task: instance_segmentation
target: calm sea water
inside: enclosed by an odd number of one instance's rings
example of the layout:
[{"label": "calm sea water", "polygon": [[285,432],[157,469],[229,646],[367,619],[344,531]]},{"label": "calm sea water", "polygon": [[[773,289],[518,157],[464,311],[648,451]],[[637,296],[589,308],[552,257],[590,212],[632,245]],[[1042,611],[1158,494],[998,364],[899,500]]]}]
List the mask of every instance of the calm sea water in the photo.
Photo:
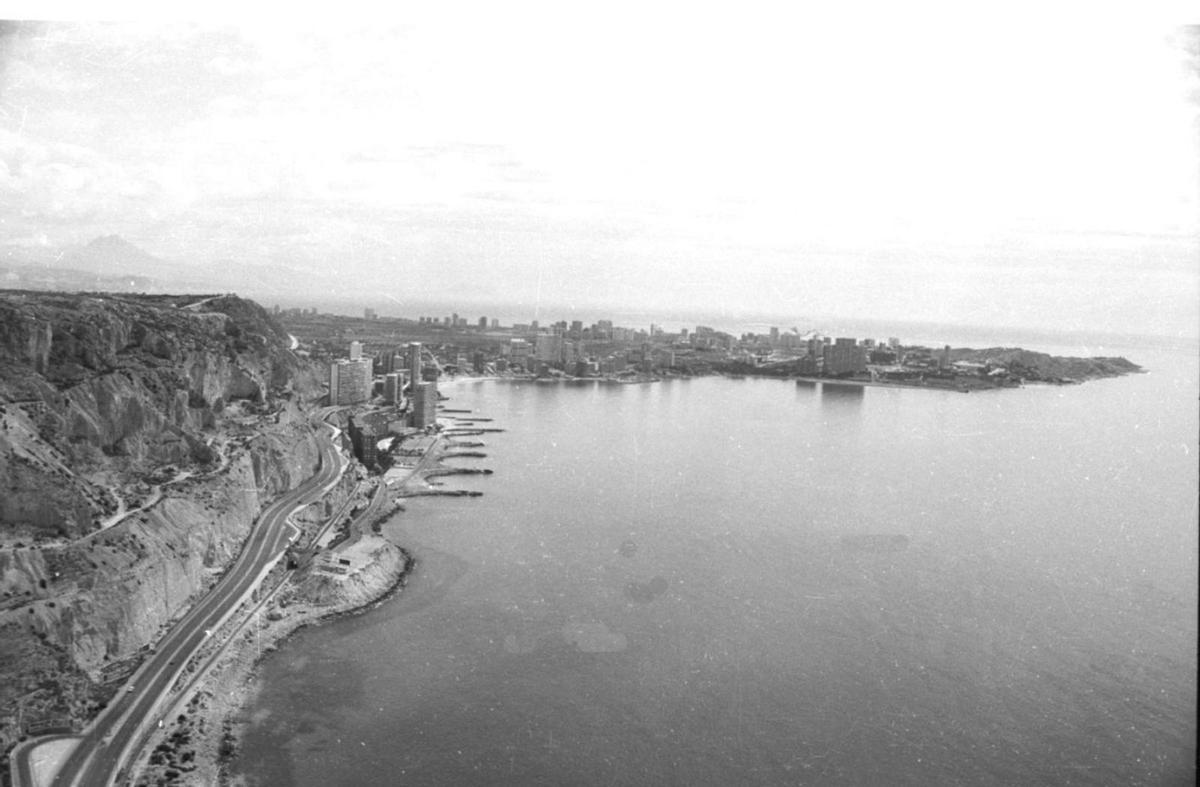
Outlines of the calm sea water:
[{"label": "calm sea water", "polygon": [[[485,436],[487,460],[458,460],[495,469],[495,475],[452,481],[484,497],[412,500],[384,531],[418,556],[418,569],[403,595],[363,616],[301,633],[268,662],[238,771],[251,783],[267,785],[660,784],[1182,784],[1194,781],[1196,726],[1197,548],[1197,358],[1193,350],[1131,356],[1152,373],[1064,388],[1039,387],[981,394],[809,385],[773,380],[709,378],[633,386],[464,383],[445,388],[455,406],[495,419],[507,432]],[[906,548],[872,552],[842,538],[863,534],[905,535]]]}]

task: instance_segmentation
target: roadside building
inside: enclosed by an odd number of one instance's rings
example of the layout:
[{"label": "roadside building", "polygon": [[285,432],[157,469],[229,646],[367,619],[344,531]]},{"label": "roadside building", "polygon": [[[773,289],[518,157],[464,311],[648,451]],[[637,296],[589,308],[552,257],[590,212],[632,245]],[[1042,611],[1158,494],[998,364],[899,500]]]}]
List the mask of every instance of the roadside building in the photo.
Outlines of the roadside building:
[{"label": "roadside building", "polygon": [[650,343],[644,342],[641,345],[641,350],[640,369],[642,372],[649,373],[653,370],[653,358]]},{"label": "roadside building", "polygon": [[395,372],[384,375],[384,386],[383,395],[386,403],[393,405],[399,404],[402,399],[403,377],[401,373]]},{"label": "roadside building", "polygon": [[866,354],[864,349],[858,345],[854,338],[836,338],[831,344],[825,345],[823,349],[824,365],[824,374],[833,376],[866,372]]},{"label": "roadside building", "polygon": [[373,385],[372,364],[371,360],[340,360],[330,365],[329,372],[329,405],[347,405],[365,402],[370,399]]},{"label": "roadside building", "polygon": [[523,368],[528,368],[528,362],[530,355],[530,345],[525,339],[514,338],[510,342],[507,348],[510,363]]},{"label": "roadside building", "polygon": [[408,362],[409,380],[413,386],[422,381],[422,373],[421,346],[421,342],[410,342],[408,345]]},{"label": "roadside building", "polygon": [[537,361],[548,365],[561,367],[564,359],[564,342],[562,333],[556,328],[552,334],[538,334],[536,338],[535,351],[535,357]]},{"label": "roadside building", "polygon": [[406,360],[402,352],[397,352],[393,350],[386,350],[376,355],[375,364],[376,373],[382,375],[394,372],[399,372],[405,370]]},{"label": "roadside building", "polygon": [[379,447],[382,438],[390,437],[387,414],[381,413],[356,414],[349,419],[347,431],[351,440],[353,453],[367,468],[375,468],[379,463],[380,456]]},{"label": "roadside building", "polygon": [[893,351],[888,349],[879,348],[869,351],[869,362],[873,364],[895,364],[898,360],[898,355]]},{"label": "roadside building", "polygon": [[436,424],[436,411],[438,399],[437,386],[435,382],[421,382],[413,384],[411,415],[411,424],[414,428],[423,429]]},{"label": "roadside building", "polygon": [[626,370],[626,361],[624,355],[616,354],[605,358],[600,363],[600,372],[605,375],[616,375]]}]

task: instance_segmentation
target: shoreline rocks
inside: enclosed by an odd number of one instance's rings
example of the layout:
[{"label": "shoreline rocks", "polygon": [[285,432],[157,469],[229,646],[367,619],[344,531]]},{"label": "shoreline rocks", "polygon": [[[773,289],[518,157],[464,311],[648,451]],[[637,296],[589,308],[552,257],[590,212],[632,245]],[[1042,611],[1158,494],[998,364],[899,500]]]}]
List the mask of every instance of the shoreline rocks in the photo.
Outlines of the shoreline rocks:
[{"label": "shoreline rocks", "polygon": [[326,574],[314,569],[297,582],[291,582],[270,601],[264,614],[254,615],[241,630],[236,631],[228,649],[188,699],[182,694],[175,703],[187,701],[182,710],[147,741],[135,768],[137,785],[153,785],[164,779],[173,784],[168,770],[185,777],[183,783],[233,785],[244,784],[230,769],[251,720],[246,711],[260,687],[259,669],[264,660],[304,628],[367,612],[392,598],[402,590],[417,562],[409,552],[380,536],[365,534],[359,539],[358,548],[369,552],[369,558],[357,571],[343,576]]},{"label": "shoreline rocks", "polygon": [[[416,559],[406,550],[374,532],[370,522],[361,521],[351,526],[359,532],[342,554],[352,564],[344,570],[314,561],[284,585],[262,610],[236,629],[225,653],[189,696],[180,695],[174,703],[188,702],[183,711],[146,741],[137,763],[137,785],[156,785],[171,770],[186,777],[184,783],[246,787],[245,782],[231,769],[252,720],[248,710],[261,687],[259,668],[264,659],[302,629],[372,610],[401,592],[416,565]],[[392,491],[395,499],[417,496],[481,496],[480,491],[436,488],[429,479],[436,475],[491,474],[491,470],[446,467],[440,462],[452,453],[453,444],[444,436],[431,447],[434,461],[397,485]]]}]

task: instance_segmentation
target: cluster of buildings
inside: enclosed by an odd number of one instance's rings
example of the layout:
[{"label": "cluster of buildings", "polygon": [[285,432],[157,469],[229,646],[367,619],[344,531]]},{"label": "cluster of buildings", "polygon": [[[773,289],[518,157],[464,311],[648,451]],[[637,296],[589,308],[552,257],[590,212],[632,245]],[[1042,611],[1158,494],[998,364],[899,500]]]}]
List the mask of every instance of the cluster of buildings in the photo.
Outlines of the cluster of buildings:
[{"label": "cluster of buildings", "polygon": [[[370,356],[359,341],[350,342],[349,357],[329,363],[330,404],[359,404],[381,396],[384,404],[405,408],[415,426],[432,424],[436,398],[436,381],[441,374],[595,378],[641,378],[666,375],[696,375],[715,371],[824,377],[894,379],[992,371],[961,368],[964,362],[952,363],[949,348],[904,347],[897,336],[882,340],[826,336],[817,332],[771,327],[765,332],[734,335],[703,325],[671,332],[652,322],[646,330],[615,326],[612,320],[515,323],[504,328],[496,318],[469,319],[454,313],[444,317],[390,318],[383,320],[369,308],[359,329],[363,336],[373,336]],[[426,342],[387,346],[386,337],[420,337]],[[332,344],[325,345],[326,356],[339,352]]]},{"label": "cluster of buildings", "polygon": [[[369,309],[363,322],[351,329],[371,342],[349,341],[346,357],[333,357],[344,353],[346,319],[289,309],[316,333],[309,346],[317,357],[328,358],[329,405],[372,405],[352,413],[348,429],[356,453],[369,466],[386,465],[387,441],[436,427],[439,376],[461,374],[642,380],[663,376],[687,376],[718,373],[905,381],[962,386],[963,374],[980,378],[978,385],[1005,385],[1006,369],[952,358],[950,347],[903,346],[897,337],[881,340],[834,337],[772,327],[765,333],[744,333],[739,337],[702,325],[670,332],[653,323],[648,330],[623,328],[605,319],[586,325],[581,321],[517,324],[504,328],[486,316],[472,322],[455,314],[442,318],[381,320]],[[417,335],[426,342],[406,340]]]},{"label": "cluster of buildings", "polygon": [[438,396],[436,379],[426,379],[422,345],[418,342],[412,342],[398,352],[391,352],[374,359],[363,356],[363,344],[353,340],[349,346],[349,358],[336,360],[329,364],[329,385],[328,404],[332,406],[363,404],[369,402],[380,393],[384,404],[406,412],[409,425],[414,428],[422,429],[435,425]]},{"label": "cluster of buildings", "polygon": [[[740,338],[704,325],[671,333],[654,323],[647,330],[621,327],[606,319],[587,324],[579,320],[541,324],[536,320],[503,328],[495,318],[481,317],[473,322],[455,313],[442,318],[422,316],[415,320],[398,320],[413,326],[415,335],[447,339],[431,347],[412,342],[399,348],[386,348],[367,358],[359,341],[350,342],[349,358],[330,363],[330,404],[366,403],[379,393],[386,404],[409,406],[417,422],[425,419],[415,413],[427,399],[420,386],[436,380],[439,374],[519,375],[611,378],[640,375],[705,373],[728,363],[759,367],[786,364],[793,374],[821,376],[846,376],[867,374],[869,364],[893,364],[899,361],[901,349],[897,337],[881,342],[771,328],[767,334],[744,333]],[[366,321],[378,321],[378,315],[368,308],[363,315]]]},{"label": "cluster of buildings", "polygon": [[[472,327],[477,330],[500,329],[500,321],[494,318],[490,319],[485,316],[479,318],[477,323],[471,324],[466,318],[460,317],[457,313],[453,314],[440,319],[435,317],[422,316],[418,318],[418,325],[425,327],[439,327],[454,330],[465,330]],[[373,310],[367,309],[366,312],[373,313]],[[373,319],[369,315],[367,319]]]}]

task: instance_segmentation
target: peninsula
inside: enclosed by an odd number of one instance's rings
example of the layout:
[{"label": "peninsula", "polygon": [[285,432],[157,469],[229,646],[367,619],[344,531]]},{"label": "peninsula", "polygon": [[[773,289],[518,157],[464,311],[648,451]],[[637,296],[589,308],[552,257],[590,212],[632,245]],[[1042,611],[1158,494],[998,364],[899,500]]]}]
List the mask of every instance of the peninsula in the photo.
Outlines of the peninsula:
[{"label": "peninsula", "polygon": [[828,336],[819,331],[771,328],[767,333],[744,333],[739,336],[702,325],[669,333],[654,323],[646,328],[623,328],[606,319],[587,325],[580,321],[514,323],[507,326],[485,316],[471,322],[455,313],[444,317],[386,318],[367,308],[362,317],[319,313],[314,309],[276,309],[275,316],[299,341],[298,352],[326,365],[346,356],[348,343],[354,339],[379,373],[410,366],[404,358],[406,344],[419,341],[429,374],[480,376],[559,381],[643,382],[666,378],[710,375],[763,376],[846,383],[924,387],[966,391],[1017,387],[1025,383],[1070,384],[1143,371],[1140,366],[1120,357],[1063,357],[1016,347],[969,348],[906,343],[894,336],[883,339]]}]

